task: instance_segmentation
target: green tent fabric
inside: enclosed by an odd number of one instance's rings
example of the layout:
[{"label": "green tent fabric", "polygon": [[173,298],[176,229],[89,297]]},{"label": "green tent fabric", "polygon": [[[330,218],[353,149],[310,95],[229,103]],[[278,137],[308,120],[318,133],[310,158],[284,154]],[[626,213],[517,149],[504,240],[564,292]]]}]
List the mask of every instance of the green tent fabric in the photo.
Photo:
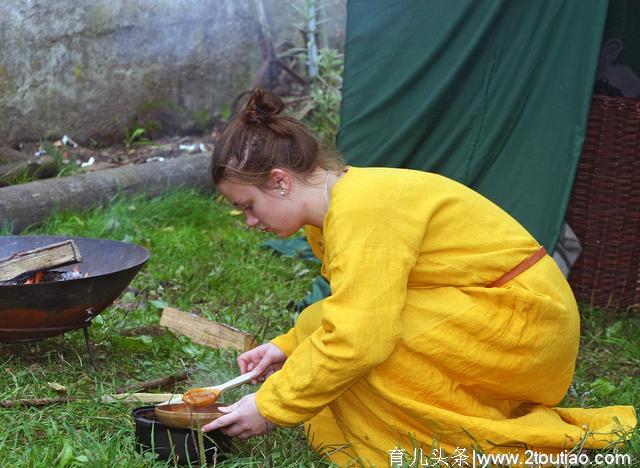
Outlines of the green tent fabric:
[{"label": "green tent fabric", "polygon": [[386,166],[415,168],[440,173],[472,187],[507,210],[552,252],[560,233],[583,140],[599,51],[607,13],[607,0],[549,0],[543,1],[507,0],[350,0],[347,4],[347,30],[341,123],[337,144],[347,162],[357,166]]}]

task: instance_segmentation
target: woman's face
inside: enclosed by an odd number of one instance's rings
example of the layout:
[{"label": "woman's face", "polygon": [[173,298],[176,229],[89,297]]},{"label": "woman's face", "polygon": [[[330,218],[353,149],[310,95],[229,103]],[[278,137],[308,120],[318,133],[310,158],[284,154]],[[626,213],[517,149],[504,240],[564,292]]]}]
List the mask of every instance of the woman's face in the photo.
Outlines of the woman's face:
[{"label": "woman's face", "polygon": [[245,214],[247,225],[252,228],[258,228],[265,232],[271,232],[280,237],[287,237],[297,232],[304,224],[304,215],[299,204],[295,203],[287,196],[282,195],[278,188],[268,189],[263,189],[256,186],[237,183],[222,180],[217,186],[218,190],[235,206]]}]

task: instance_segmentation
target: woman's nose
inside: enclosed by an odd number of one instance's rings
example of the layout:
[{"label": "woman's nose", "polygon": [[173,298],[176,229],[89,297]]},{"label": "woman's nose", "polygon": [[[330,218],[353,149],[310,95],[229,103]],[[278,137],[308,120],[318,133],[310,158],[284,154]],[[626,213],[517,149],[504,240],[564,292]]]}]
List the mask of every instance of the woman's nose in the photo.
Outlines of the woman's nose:
[{"label": "woman's nose", "polygon": [[258,218],[250,214],[246,214],[246,222],[249,227],[254,227],[258,225],[260,223],[259,222]]}]

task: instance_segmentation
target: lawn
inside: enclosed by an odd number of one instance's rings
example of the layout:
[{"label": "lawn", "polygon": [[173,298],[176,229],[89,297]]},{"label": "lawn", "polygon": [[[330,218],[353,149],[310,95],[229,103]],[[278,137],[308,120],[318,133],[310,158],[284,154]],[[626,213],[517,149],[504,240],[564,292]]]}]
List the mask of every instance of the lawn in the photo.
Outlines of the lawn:
[{"label": "lawn", "polygon": [[[262,245],[268,237],[245,229],[243,218],[221,199],[181,190],[150,201],[139,198],[119,198],[106,209],[54,215],[45,225],[24,234],[64,234],[129,241],[144,246],[153,253],[150,261],[115,304],[95,319],[90,331],[100,372],[94,373],[89,363],[82,333],[78,331],[31,344],[0,345],[0,399],[57,397],[53,384],[65,386],[68,395],[82,400],[39,408],[0,409],[0,458],[3,466],[23,466],[160,467],[174,464],[159,462],[150,454],[139,454],[135,449],[131,410],[137,405],[130,403],[100,403],[100,395],[113,393],[117,387],[178,372],[187,368],[198,368],[190,380],[175,385],[176,392],[195,385],[216,383],[237,375],[234,350],[210,350],[157,327],[162,307],[168,305],[257,334],[260,342],[287,330],[296,318],[289,304],[305,296],[318,269],[313,261],[279,256]],[[640,408],[640,316],[583,308],[582,346],[574,383],[563,404],[574,406],[631,405]],[[324,466],[328,465],[307,448],[302,428],[277,430],[268,435],[236,443],[232,455],[218,466]],[[640,436],[637,431],[624,451],[640,462]],[[246,386],[230,392],[228,402],[253,389]]]},{"label": "lawn", "polygon": [[[0,458],[3,466],[135,466],[156,467],[173,465],[155,461],[151,455],[139,455],[134,448],[134,427],[130,412],[137,405],[130,403],[99,403],[100,395],[113,393],[117,387],[197,367],[192,381],[178,384],[175,389],[181,391],[195,384],[212,384],[234,377],[238,372],[233,351],[211,350],[149,325],[158,325],[163,304],[198,313],[207,318],[232,325],[258,335],[259,340],[268,339],[288,329],[294,320],[294,314],[286,305],[305,296],[315,274],[312,262],[282,257],[262,246],[265,236],[244,229],[244,219],[230,214],[232,207],[203,195],[182,191],[149,202],[139,198],[118,200],[108,208],[80,214],[68,213],[54,216],[42,227],[24,234],[63,234],[124,240],[144,246],[152,252],[151,259],[116,303],[95,319],[90,331],[100,372],[96,374],[90,366],[82,332],[78,331],[31,344],[1,345],[0,399],[58,397],[49,382],[67,387],[69,396],[85,397],[86,401],[40,408],[0,410]],[[301,430],[278,430],[270,435],[237,445],[234,455],[224,466],[270,465],[275,466],[317,466],[323,464],[314,453],[308,450]],[[252,389],[245,386],[230,392],[229,401]]]}]

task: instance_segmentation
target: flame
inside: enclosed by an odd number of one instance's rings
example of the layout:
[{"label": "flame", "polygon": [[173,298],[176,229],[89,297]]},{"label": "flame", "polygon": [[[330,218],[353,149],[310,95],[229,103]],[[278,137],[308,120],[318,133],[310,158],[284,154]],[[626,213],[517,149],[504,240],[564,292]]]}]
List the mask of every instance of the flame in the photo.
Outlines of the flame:
[{"label": "flame", "polygon": [[34,275],[29,278],[24,284],[35,284],[41,282],[44,276],[44,271],[37,271]]},{"label": "flame", "polygon": [[[45,280],[45,274],[48,272],[45,270],[40,270],[31,275],[31,276],[21,284],[34,284],[42,282]],[[82,274],[78,271],[78,266],[76,265],[72,267],[72,271],[76,274],[70,277],[65,277],[64,273],[61,280],[72,279],[86,278],[89,276],[89,272]],[[53,281],[60,281],[61,279],[57,279],[54,275],[53,277]],[[57,273],[59,274],[63,272],[54,271],[53,273]]]}]

